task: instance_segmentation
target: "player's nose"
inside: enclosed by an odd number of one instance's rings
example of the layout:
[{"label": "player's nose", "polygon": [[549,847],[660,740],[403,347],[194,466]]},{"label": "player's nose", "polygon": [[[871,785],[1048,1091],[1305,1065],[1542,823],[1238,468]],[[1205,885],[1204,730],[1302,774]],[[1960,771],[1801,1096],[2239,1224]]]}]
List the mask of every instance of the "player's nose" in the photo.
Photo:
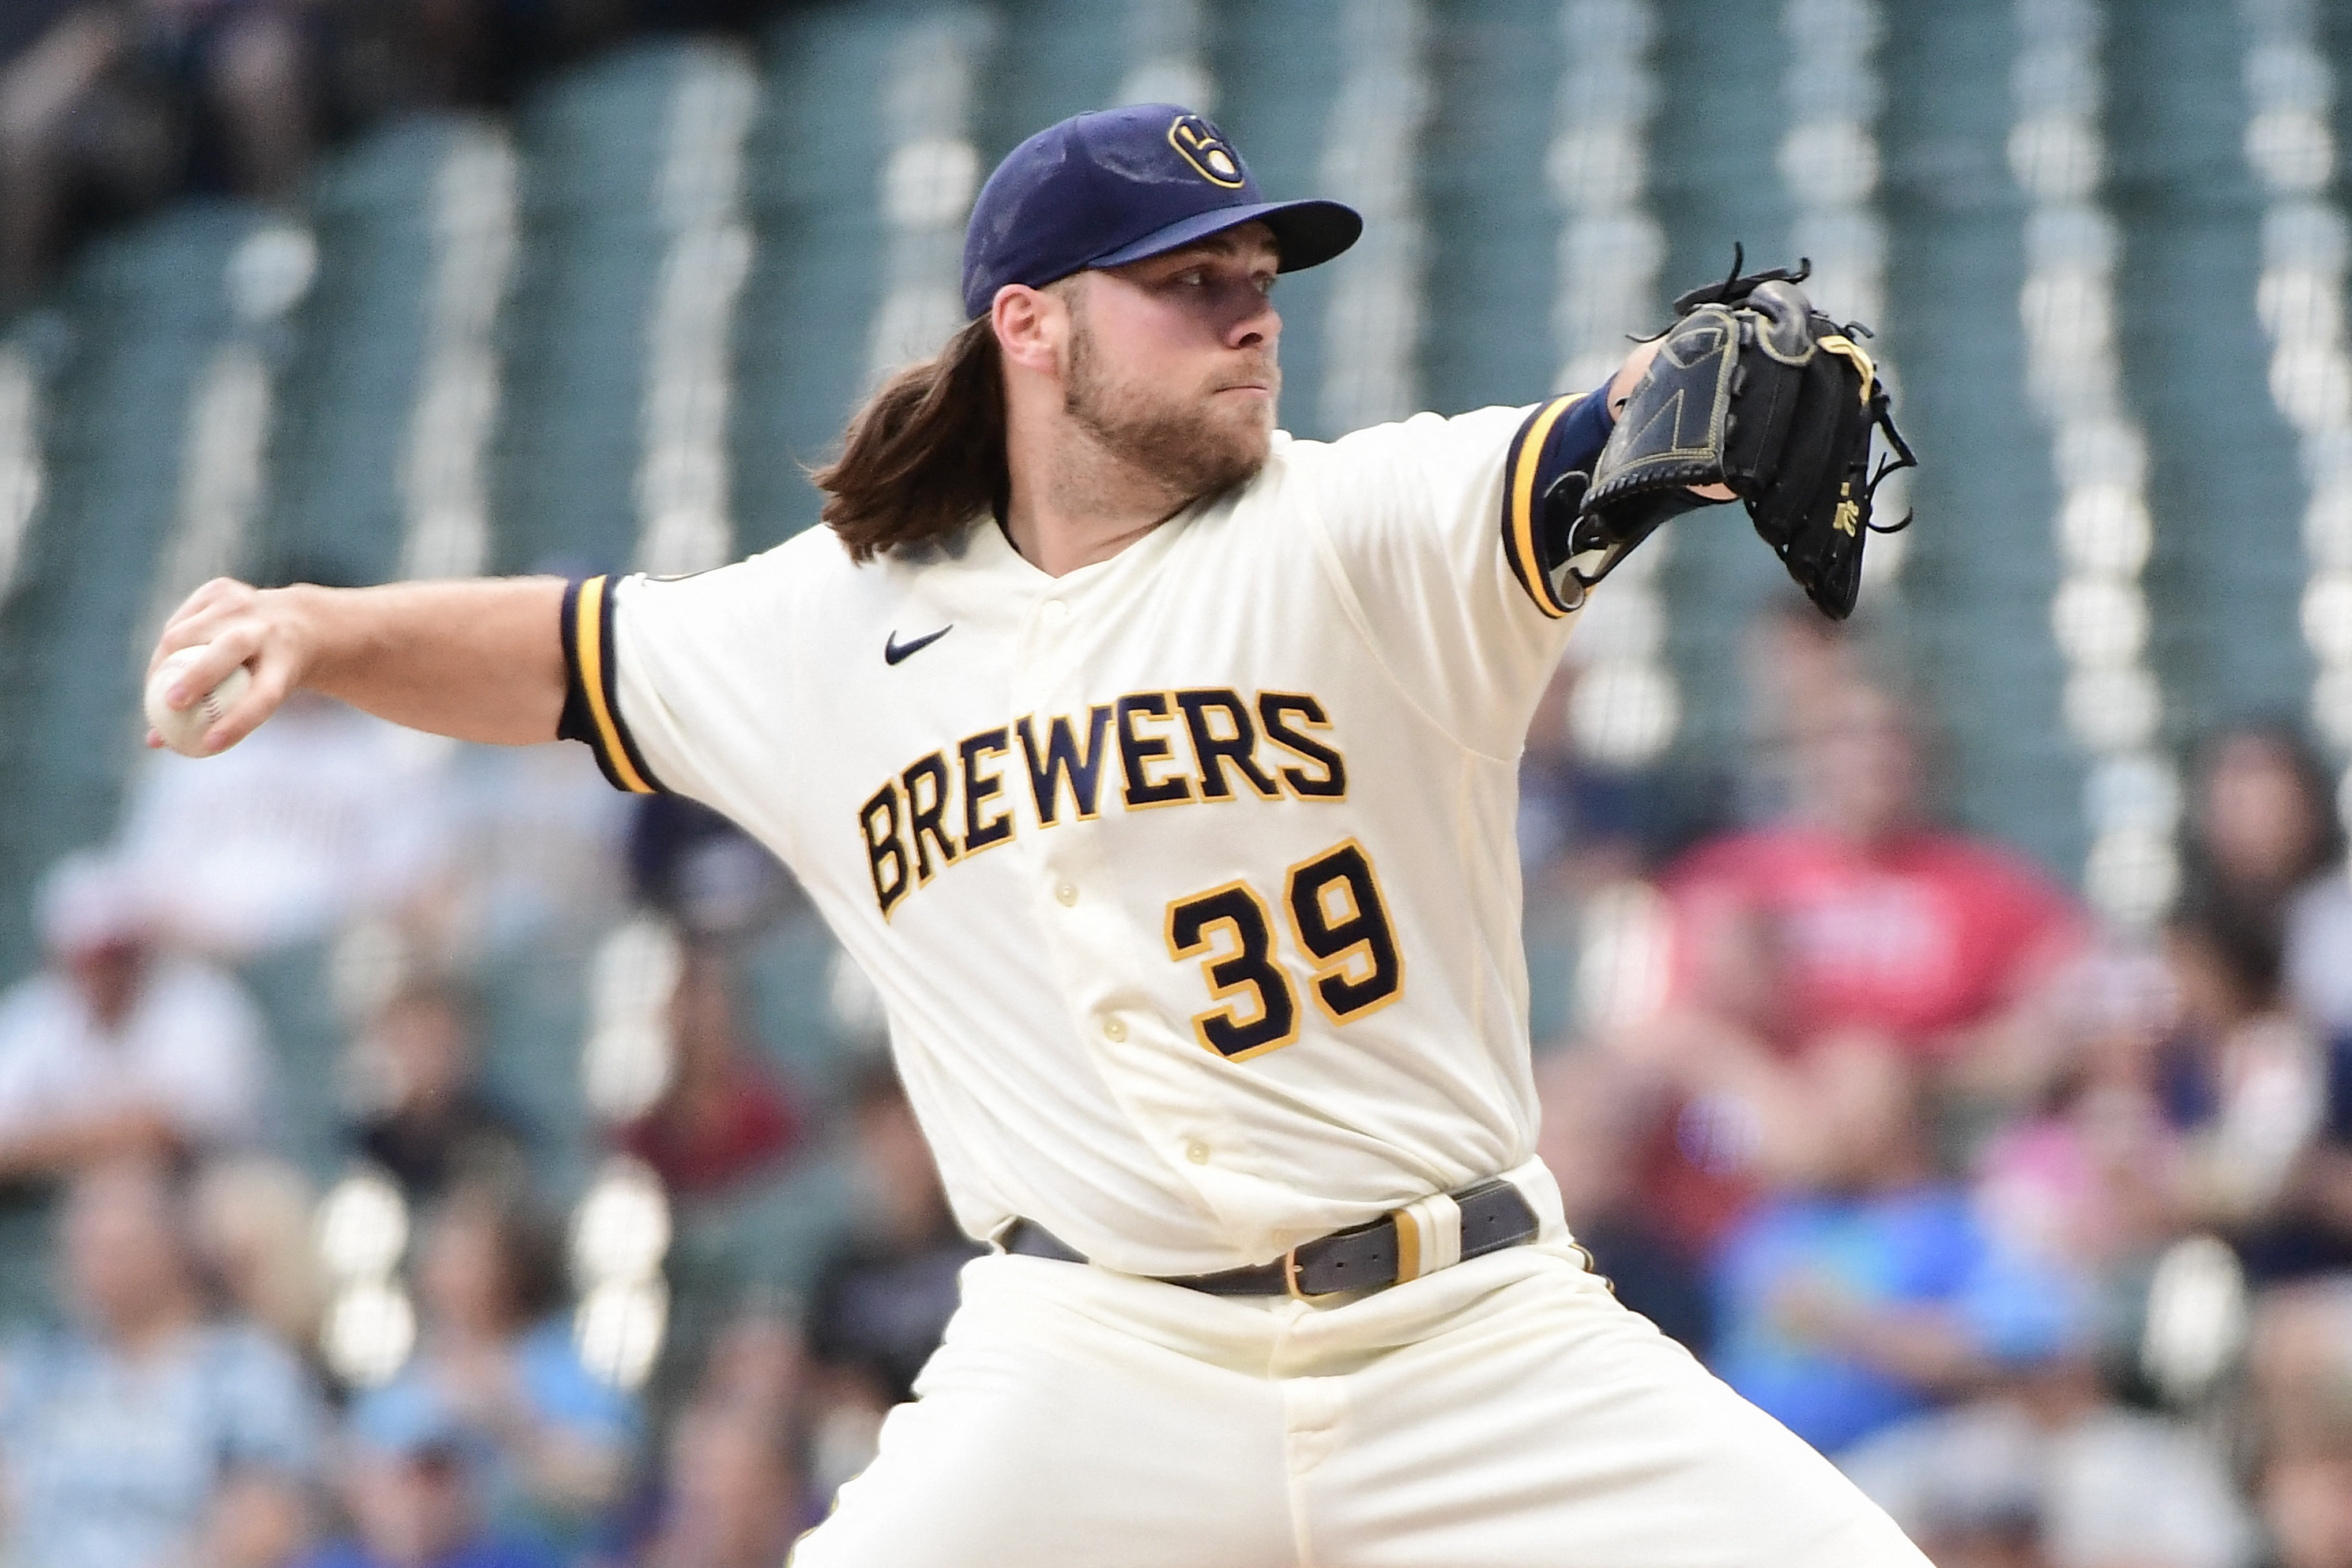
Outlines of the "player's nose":
[{"label": "player's nose", "polygon": [[1269,298],[1253,290],[1255,307],[1234,322],[1225,334],[1226,347],[1237,349],[1259,348],[1271,351],[1276,345],[1282,328],[1281,316]]}]

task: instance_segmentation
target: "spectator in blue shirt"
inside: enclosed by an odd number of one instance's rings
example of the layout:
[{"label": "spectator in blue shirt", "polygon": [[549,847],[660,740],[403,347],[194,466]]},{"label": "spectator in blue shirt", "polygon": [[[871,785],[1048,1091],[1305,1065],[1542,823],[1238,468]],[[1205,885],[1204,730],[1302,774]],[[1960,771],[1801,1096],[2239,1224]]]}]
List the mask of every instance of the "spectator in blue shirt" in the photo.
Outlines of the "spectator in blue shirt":
[{"label": "spectator in blue shirt", "polygon": [[353,1531],[307,1559],[302,1568],[559,1568],[559,1560],[538,1544],[494,1533],[483,1520],[467,1458],[468,1435],[449,1408],[420,1385],[410,1383],[360,1403],[348,1427],[340,1490]]},{"label": "spectator in blue shirt", "polygon": [[353,1416],[364,1425],[389,1401],[428,1403],[463,1435],[458,1456],[490,1524],[500,1532],[537,1540],[562,1552],[584,1547],[619,1497],[638,1433],[632,1400],[589,1372],[578,1357],[565,1314],[562,1247],[554,1232],[506,1188],[468,1183],[434,1208],[424,1227],[415,1278],[421,1323],[417,1353],[390,1385],[362,1397]]},{"label": "spectator in blue shirt", "polygon": [[1916,1068],[1884,1049],[1856,1045],[1820,1049],[1804,1066],[1812,1080],[1813,1133],[1780,1187],[1727,1237],[1715,1261],[1716,1371],[1736,1389],[1832,1458],[1901,1418],[1986,1385],[2003,1366],[2047,1354],[2077,1322],[2083,1283],[1986,1233],[1960,1186],[1934,1174]]},{"label": "spectator in blue shirt", "polygon": [[310,1527],[310,1487],[319,1458],[320,1416],[297,1358],[255,1326],[210,1320],[189,1260],[179,1192],[155,1166],[126,1162],[90,1168],[73,1182],[64,1211],[62,1270],[75,1311],[71,1328],[17,1340],[0,1359],[0,1478],[10,1500],[0,1562],[47,1568],[153,1568],[153,1564],[201,1563],[225,1568],[277,1568],[302,1547]]}]

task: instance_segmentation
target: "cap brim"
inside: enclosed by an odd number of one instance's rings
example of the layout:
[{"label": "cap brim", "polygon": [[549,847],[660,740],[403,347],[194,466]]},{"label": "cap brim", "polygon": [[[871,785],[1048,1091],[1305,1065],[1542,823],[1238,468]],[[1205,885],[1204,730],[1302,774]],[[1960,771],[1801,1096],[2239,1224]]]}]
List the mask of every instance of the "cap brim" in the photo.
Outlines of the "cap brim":
[{"label": "cap brim", "polygon": [[1348,250],[1360,235],[1364,221],[1354,209],[1334,201],[1312,199],[1217,208],[1178,221],[1087,263],[1090,268],[1113,267],[1164,253],[1250,222],[1263,222],[1273,233],[1279,255],[1278,271],[1292,272],[1323,264]]}]

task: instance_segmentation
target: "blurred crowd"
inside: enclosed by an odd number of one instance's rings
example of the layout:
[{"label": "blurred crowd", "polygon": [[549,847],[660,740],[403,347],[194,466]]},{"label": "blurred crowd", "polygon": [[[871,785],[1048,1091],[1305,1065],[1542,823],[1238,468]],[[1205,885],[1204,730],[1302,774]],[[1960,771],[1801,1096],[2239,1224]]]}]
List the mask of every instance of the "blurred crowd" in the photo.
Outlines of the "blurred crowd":
[{"label": "blurred crowd", "polygon": [[[221,759],[145,758],[112,842],[60,862],[37,894],[45,965],[0,996],[0,1216],[52,1213],[47,1305],[11,1296],[0,1344],[0,1564],[771,1567],[863,1463],[938,1339],[974,1243],[959,1234],[886,1055],[872,990],[839,962],[794,970],[797,1001],[831,1020],[820,1063],[779,1047],[753,969],[777,932],[825,944],[784,873],[728,824],[691,807],[613,794],[577,747],[505,751],[436,744],[309,696]],[[1578,1235],[1621,1295],[1848,1471],[1947,1568],[2352,1568],[2352,891],[2330,773],[2291,727],[2245,723],[2208,736],[2185,760],[2178,897],[2157,929],[2117,931],[2016,852],[1945,825],[1928,707],[1864,643],[1805,612],[1767,615],[1750,632],[1756,728],[1729,778],[1610,772],[1577,756],[1566,664],[1526,753],[1521,837],[1544,1145]],[[583,1196],[618,1170],[661,1206],[654,1315],[616,1338],[601,1329],[593,1260],[614,1249]],[[548,953],[571,954],[562,1049],[518,1077],[504,984]],[[358,1174],[391,1195],[402,1228],[354,1227],[337,1196]],[[352,1286],[350,1258],[372,1246],[397,1310]],[[289,1008],[289,971],[325,1000]]]},{"label": "blurred crowd", "polygon": [[2106,929],[2043,871],[2000,845],[1940,825],[1927,706],[1826,623],[1796,612],[1753,630],[1755,737],[1743,774],[1715,793],[1738,806],[1696,837],[1607,806],[1556,735],[1529,754],[1529,811],[1579,826],[1528,864],[1531,927],[1567,920],[1584,933],[1576,1014],[1540,1061],[1547,1157],[1562,1180],[1570,1218],[1622,1298],[1690,1344],[1724,1379],[1815,1445],[1893,1511],[1937,1563],[2045,1568],[2348,1568],[2352,1558],[2352,903],[2333,777],[2291,726],[2246,722],[2209,736],[2187,758],[2177,899],[2156,932]]},{"label": "blurred crowd", "polygon": [[[609,790],[579,747],[501,751],[440,745],[306,695],[243,747],[201,765],[163,753],[142,761],[113,842],[65,857],[37,894],[44,967],[0,995],[0,1220],[40,1217],[0,1261],[0,1563],[14,1568],[152,1568],[158,1564],[508,1568],[561,1564],[771,1568],[871,1453],[886,1410],[905,1398],[954,1305],[958,1268],[979,1249],[957,1231],[923,1140],[880,1046],[873,994],[847,972],[817,980],[815,1008],[835,1019],[829,1071],[805,1075],[762,1040],[748,959],[779,931],[815,932],[782,870],[723,821],[674,801],[634,802]],[[554,1092],[498,1071],[501,1025],[489,982],[556,954],[592,1036],[642,1005],[654,1023],[635,1065],[600,1091],[572,1034]],[[668,1258],[657,1307],[616,1345],[588,1326],[593,1226],[585,1197],[616,1170],[660,1207],[620,1243]],[[779,1269],[743,1215],[780,1205],[822,1211]],[[353,1253],[388,1245],[395,1321],[338,1277]],[[47,1290],[22,1289],[40,1262],[19,1244],[46,1229]],[[390,1193],[391,1216],[342,1201],[353,1185]],[[603,938],[653,930],[654,954]]]},{"label": "blurred crowd", "polygon": [[0,6],[0,319],[31,299],[78,237],[182,193],[231,194],[266,203],[291,198],[320,146],[403,110],[490,106],[506,101],[530,74],[646,28],[741,26],[778,0],[8,0]]}]

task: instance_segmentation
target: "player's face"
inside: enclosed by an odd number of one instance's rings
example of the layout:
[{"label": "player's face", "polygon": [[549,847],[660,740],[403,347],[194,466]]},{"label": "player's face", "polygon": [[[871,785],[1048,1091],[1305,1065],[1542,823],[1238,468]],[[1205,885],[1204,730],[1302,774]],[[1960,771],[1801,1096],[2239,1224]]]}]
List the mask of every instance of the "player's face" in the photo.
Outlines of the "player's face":
[{"label": "player's face", "polygon": [[1247,479],[1266,461],[1281,382],[1276,352],[1281,322],[1268,298],[1278,259],[1270,233],[1254,223],[1196,245],[1111,271],[1085,274],[1070,297],[1073,320],[1065,390],[1066,412],[1113,452],[1192,496],[1210,494]]}]

